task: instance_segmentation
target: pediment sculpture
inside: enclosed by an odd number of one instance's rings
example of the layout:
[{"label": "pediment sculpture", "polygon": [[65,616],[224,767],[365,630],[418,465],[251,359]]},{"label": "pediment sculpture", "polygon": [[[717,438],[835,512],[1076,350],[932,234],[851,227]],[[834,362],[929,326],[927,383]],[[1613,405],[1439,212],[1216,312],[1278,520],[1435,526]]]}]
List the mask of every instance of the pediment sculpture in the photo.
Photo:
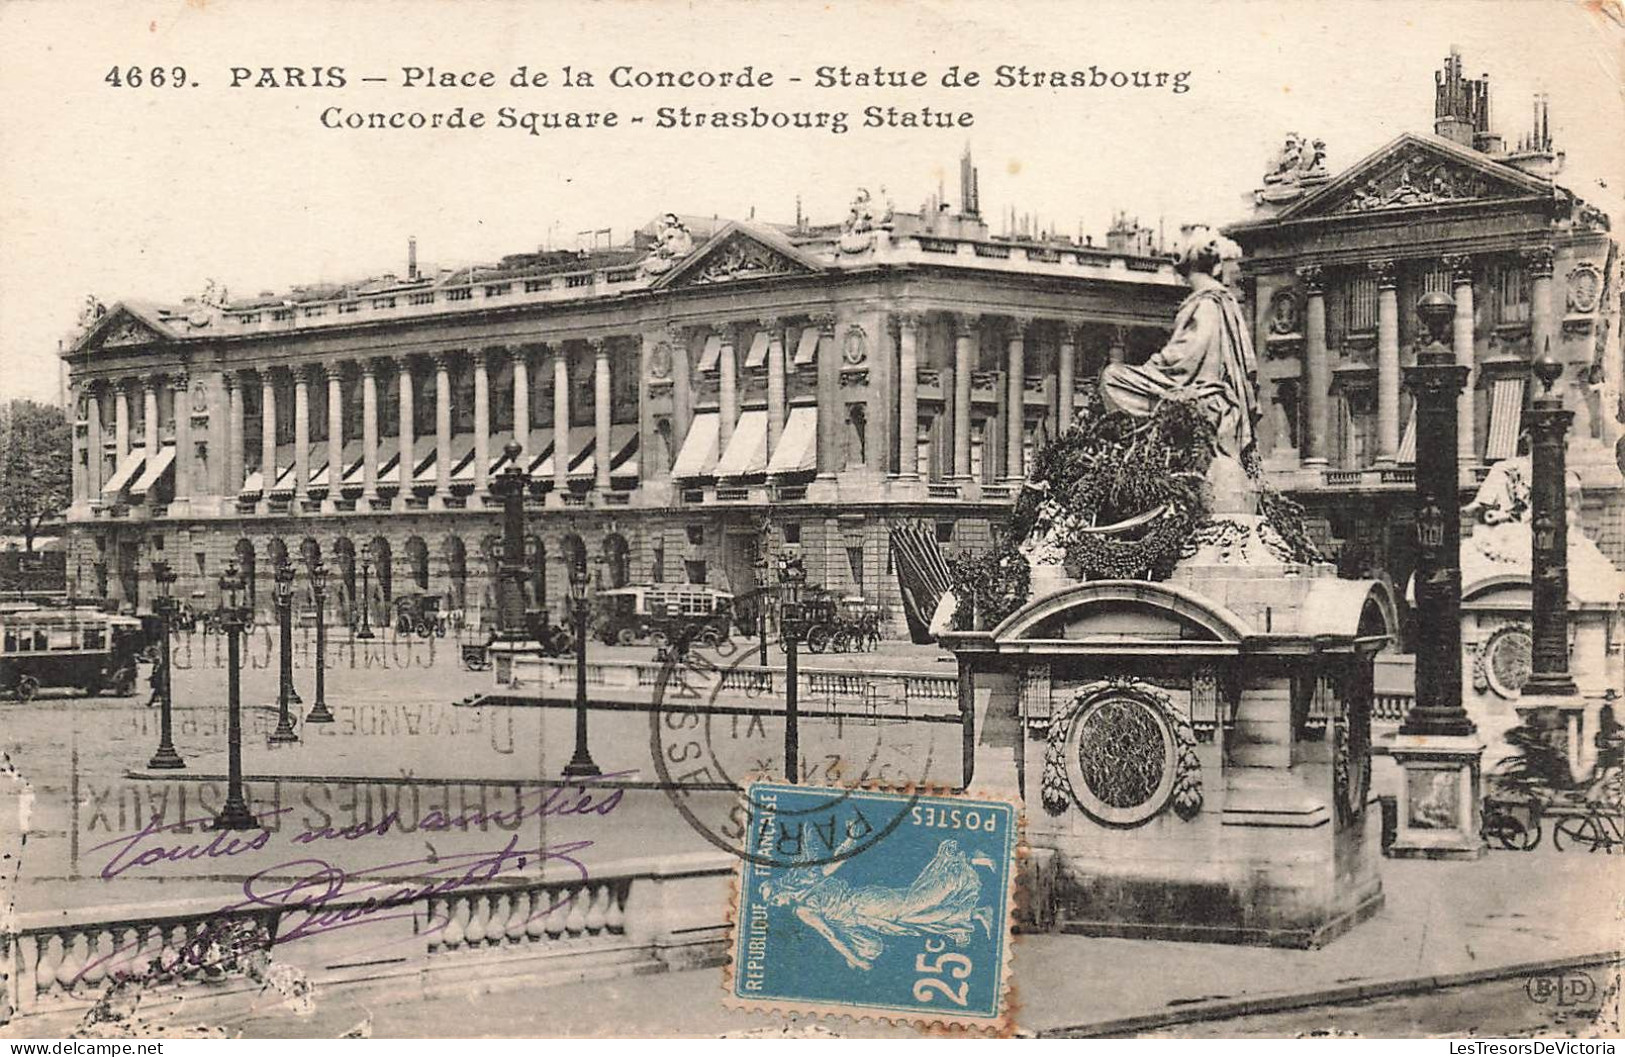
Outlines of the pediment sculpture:
[{"label": "pediment sculpture", "polygon": [[665,213],[657,230],[655,246],[639,265],[639,272],[645,276],[659,275],[669,271],[677,262],[691,254],[695,248],[693,237],[686,226],[675,213]]},{"label": "pediment sculpture", "polygon": [[1384,171],[1364,181],[1337,207],[1339,212],[1364,212],[1409,206],[1481,199],[1491,196],[1495,185],[1489,176],[1442,158],[1431,157],[1419,149],[1407,153]]},{"label": "pediment sculpture", "polygon": [[699,261],[693,280],[697,285],[804,272],[805,268],[756,239],[737,233]]}]

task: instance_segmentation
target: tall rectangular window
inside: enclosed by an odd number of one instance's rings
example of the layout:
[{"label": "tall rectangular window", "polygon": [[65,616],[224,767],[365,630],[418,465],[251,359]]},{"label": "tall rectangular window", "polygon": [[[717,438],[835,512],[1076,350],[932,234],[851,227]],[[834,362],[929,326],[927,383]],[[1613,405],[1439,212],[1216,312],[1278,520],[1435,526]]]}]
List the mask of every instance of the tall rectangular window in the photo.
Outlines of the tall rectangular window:
[{"label": "tall rectangular window", "polygon": [[1518,263],[1506,262],[1495,267],[1491,274],[1491,290],[1494,320],[1498,324],[1514,324],[1530,322],[1530,291],[1526,273]]},{"label": "tall rectangular window", "polygon": [[1347,305],[1346,328],[1348,333],[1357,334],[1375,331],[1377,321],[1377,288],[1375,275],[1357,274],[1352,276],[1347,288]]}]

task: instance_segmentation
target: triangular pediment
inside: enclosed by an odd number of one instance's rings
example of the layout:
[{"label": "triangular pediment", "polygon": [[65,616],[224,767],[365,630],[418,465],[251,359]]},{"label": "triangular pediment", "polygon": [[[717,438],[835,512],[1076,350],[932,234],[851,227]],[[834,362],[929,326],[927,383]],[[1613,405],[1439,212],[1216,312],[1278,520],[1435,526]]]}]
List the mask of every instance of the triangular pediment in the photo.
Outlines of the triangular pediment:
[{"label": "triangular pediment", "polygon": [[155,321],[148,318],[146,314],[126,304],[119,304],[94,321],[74,345],[74,351],[93,351],[97,349],[131,347],[169,340],[171,336]]},{"label": "triangular pediment", "polygon": [[712,285],[743,281],[815,274],[825,269],[819,260],[768,229],[731,222],[653,283],[653,287],[668,288]]},{"label": "triangular pediment", "polygon": [[1438,137],[1405,134],[1370,155],[1321,188],[1278,214],[1276,220],[1366,215],[1411,208],[1519,199],[1553,195],[1552,184],[1475,151]]}]

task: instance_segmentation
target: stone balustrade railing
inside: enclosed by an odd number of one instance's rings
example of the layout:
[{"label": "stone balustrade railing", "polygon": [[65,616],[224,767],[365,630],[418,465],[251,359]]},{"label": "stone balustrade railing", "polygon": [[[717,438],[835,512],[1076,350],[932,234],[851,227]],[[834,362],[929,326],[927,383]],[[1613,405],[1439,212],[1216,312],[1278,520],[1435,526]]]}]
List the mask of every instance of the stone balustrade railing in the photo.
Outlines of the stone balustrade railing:
[{"label": "stone balustrade railing", "polygon": [[1392,723],[1397,724],[1403,721],[1414,702],[1414,695],[1409,692],[1379,692],[1374,695],[1372,717],[1373,723]]},{"label": "stone balustrade railing", "polygon": [[[957,711],[958,675],[889,670],[847,670],[801,667],[798,672],[799,701],[805,706],[825,702],[914,711]],[[690,687],[738,702],[782,702],[786,689],[784,669],[744,664],[714,669],[692,665],[675,668],[666,662],[627,660],[588,660],[585,679],[590,690],[601,692],[641,691],[651,696],[663,683],[670,688],[679,677]],[[521,687],[564,690],[574,688],[576,662],[571,658],[534,657],[515,662],[515,675]]]},{"label": "stone balustrade railing", "polygon": [[[312,912],[327,920],[346,919],[345,929],[312,931],[312,916],[299,906],[218,910],[197,902],[189,908],[134,912],[95,908],[78,913],[71,923],[26,924],[0,944],[1,1025],[10,1010],[19,1018],[86,1009],[101,999],[113,984],[127,983],[151,994],[194,996],[260,990],[270,964],[294,966],[311,984],[342,985],[351,976],[420,975],[426,984],[444,970],[453,981],[459,966],[496,959],[514,975],[611,975],[684,967],[718,958],[725,937],[728,890],[737,862],[726,855],[708,854],[616,865],[591,878],[511,877],[427,896],[403,905],[380,907],[361,898],[326,901]],[[391,965],[346,969],[330,948],[350,942],[361,927],[376,933],[376,942],[401,954]],[[313,933],[289,938],[290,930]]]}]

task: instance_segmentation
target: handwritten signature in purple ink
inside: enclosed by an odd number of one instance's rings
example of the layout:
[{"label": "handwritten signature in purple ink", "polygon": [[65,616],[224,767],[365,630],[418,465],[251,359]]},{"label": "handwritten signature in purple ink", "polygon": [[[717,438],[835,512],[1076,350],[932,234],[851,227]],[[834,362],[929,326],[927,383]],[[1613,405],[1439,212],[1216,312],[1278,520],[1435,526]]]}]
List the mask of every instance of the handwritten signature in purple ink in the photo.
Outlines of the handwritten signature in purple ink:
[{"label": "handwritten signature in purple ink", "polygon": [[[185,942],[162,971],[174,973],[182,966],[205,967],[224,957],[233,958],[253,950],[220,950],[222,939],[229,948],[247,943],[261,949],[348,928],[415,916],[414,903],[491,882],[532,865],[563,865],[566,878],[549,878],[550,884],[589,879],[589,872],[575,854],[594,845],[589,839],[520,849],[515,835],[499,850],[448,854],[394,862],[347,872],[319,858],[296,859],[263,868],[243,881],[244,900],[226,905],[207,917],[202,928]],[[106,965],[141,948],[140,931],[135,938],[86,963],[74,977],[81,980],[94,966]],[[563,887],[556,894],[533,905],[525,923],[550,914],[572,898]],[[273,921],[262,936],[257,929],[243,932],[242,921],[264,915]],[[418,932],[418,936],[435,934],[448,926],[450,915]]]},{"label": "handwritten signature in purple ink", "polygon": [[[207,841],[160,842],[157,838],[167,834],[191,833],[198,821],[189,819],[163,826],[160,816],[154,816],[138,832],[89,847],[87,852],[116,848],[99,873],[104,880],[112,880],[129,871],[163,863],[232,858],[265,849],[271,842],[274,832],[264,828],[245,838],[228,831],[218,831]],[[601,798],[591,785],[633,774],[627,770],[599,776],[576,785],[551,788],[532,805],[525,802],[531,791],[517,790],[513,811],[470,811],[451,819],[434,810],[414,827],[417,832],[441,832],[493,824],[516,828],[526,818],[609,815],[620,803],[625,791],[617,787]],[[291,843],[305,845],[334,840],[353,841],[369,837],[383,837],[400,828],[400,814],[392,809],[376,821],[336,829],[330,826],[307,828],[289,838]],[[261,822],[292,809],[285,807],[259,813]]]}]

